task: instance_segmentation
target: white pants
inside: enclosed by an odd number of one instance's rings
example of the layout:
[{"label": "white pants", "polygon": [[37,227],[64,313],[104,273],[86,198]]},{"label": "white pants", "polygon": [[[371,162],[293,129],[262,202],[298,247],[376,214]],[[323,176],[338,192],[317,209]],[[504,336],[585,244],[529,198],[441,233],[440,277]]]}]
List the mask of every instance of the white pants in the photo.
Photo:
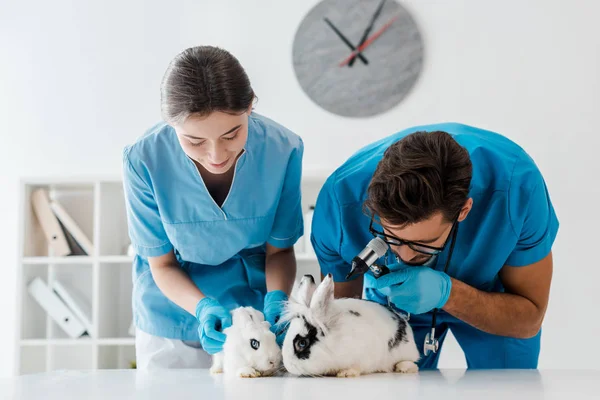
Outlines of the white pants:
[{"label": "white pants", "polygon": [[198,343],[190,343],[179,340],[164,338],[150,335],[136,328],[136,336],[135,340],[137,369],[141,370],[154,369],[201,368],[210,368],[212,363],[212,357],[202,349],[200,348]]}]

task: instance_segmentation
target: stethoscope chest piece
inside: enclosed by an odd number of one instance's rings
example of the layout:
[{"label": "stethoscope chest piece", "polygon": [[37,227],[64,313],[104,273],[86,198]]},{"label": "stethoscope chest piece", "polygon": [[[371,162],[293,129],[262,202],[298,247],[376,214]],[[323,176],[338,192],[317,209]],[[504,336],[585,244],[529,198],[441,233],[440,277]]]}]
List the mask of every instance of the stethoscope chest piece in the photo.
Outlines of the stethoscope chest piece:
[{"label": "stethoscope chest piece", "polygon": [[434,329],[432,329],[432,332],[427,334],[425,338],[424,347],[424,355],[426,356],[431,352],[437,353],[439,346],[439,341],[435,338]]}]

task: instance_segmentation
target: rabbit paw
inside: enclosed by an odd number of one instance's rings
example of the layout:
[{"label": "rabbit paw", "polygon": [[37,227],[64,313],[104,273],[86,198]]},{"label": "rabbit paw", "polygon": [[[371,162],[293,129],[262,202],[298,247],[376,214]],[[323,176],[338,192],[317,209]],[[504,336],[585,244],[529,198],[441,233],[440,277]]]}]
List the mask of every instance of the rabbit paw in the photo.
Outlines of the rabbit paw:
[{"label": "rabbit paw", "polygon": [[223,373],[223,352],[215,354],[212,358],[212,365],[209,371],[212,374],[218,374]]},{"label": "rabbit paw", "polygon": [[223,370],[221,366],[219,365],[213,365],[209,370],[211,374],[218,374],[223,373]]},{"label": "rabbit paw", "polygon": [[418,367],[414,362],[410,361],[402,361],[395,364],[394,368],[394,372],[405,373],[417,373],[418,371]]},{"label": "rabbit paw", "polygon": [[258,371],[253,368],[249,367],[244,367],[246,368],[242,368],[238,369],[237,374],[239,377],[246,378],[251,378],[260,377],[261,375],[260,371]]},{"label": "rabbit paw", "polygon": [[360,376],[360,371],[357,369],[351,368],[350,368],[343,370],[339,371],[336,375],[338,377],[356,377]]}]

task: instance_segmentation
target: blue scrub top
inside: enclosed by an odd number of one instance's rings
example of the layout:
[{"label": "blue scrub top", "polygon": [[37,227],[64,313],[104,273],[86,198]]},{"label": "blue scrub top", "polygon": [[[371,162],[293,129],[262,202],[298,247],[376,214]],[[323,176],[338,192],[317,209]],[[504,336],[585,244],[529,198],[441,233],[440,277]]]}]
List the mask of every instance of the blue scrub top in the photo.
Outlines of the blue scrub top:
[{"label": "blue scrub top", "polygon": [[[496,133],[457,123],[445,123],[413,127],[399,132],[365,147],[354,154],[328,178],[319,195],[313,217],[311,240],[324,274],[332,273],[335,281],[345,281],[345,277],[350,270],[351,261],[373,237],[369,231],[370,216],[364,215],[362,207],[367,195],[367,189],[373,174],[386,149],[395,142],[409,134],[418,131],[446,131],[469,152],[473,166],[473,176],[469,195],[473,200],[473,207],[465,220],[460,224],[452,259],[448,268],[448,275],[484,291],[504,291],[497,274],[504,265],[517,267],[532,264],[544,258],[550,251],[559,226],[543,177],[534,162],[522,148],[505,137]],[[373,288],[375,280],[369,271],[365,276],[365,298],[386,304],[387,299]],[[430,267],[443,271],[450,246],[449,244]],[[383,263],[396,262],[389,250],[387,255],[378,260]]]},{"label": "blue scrub top", "polygon": [[277,123],[253,112],[248,119],[248,139],[243,153],[238,159],[232,184],[227,198],[221,207],[216,204],[207,189],[194,163],[182,150],[174,129],[165,123],[155,125],[133,144],[125,148],[123,154],[124,187],[130,240],[136,253],[133,264],[133,313],[135,326],[151,335],[182,340],[198,340],[198,324],[196,318],[164,296],[153,280],[147,258],[165,254],[173,250],[181,266],[205,295],[216,299],[229,309],[241,306],[251,306],[261,310],[266,291],[265,272],[265,248],[267,243],[279,248],[291,247],[303,234],[303,222],[300,187],[303,151],[303,143],[300,137]]}]

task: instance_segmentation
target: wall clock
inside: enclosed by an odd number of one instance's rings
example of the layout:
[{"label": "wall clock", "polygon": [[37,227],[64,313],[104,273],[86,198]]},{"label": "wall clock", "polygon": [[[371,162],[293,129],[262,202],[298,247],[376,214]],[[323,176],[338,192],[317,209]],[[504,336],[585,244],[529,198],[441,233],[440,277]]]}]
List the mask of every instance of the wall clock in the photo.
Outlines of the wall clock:
[{"label": "wall clock", "polygon": [[296,32],[293,44],[293,68],[300,86],[310,99],[329,112],[346,117],[369,117],[388,111],[402,101],[414,85],[422,69],[424,48],[421,35],[415,22],[407,10],[394,0],[322,0],[303,18]]}]

